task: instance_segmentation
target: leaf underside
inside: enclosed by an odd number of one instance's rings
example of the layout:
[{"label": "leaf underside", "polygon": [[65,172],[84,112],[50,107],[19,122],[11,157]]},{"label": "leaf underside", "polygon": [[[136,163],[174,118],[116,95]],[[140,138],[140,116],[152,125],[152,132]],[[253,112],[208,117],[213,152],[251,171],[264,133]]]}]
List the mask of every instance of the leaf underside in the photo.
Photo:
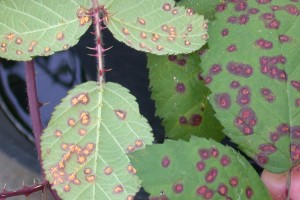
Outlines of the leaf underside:
[{"label": "leaf underside", "polygon": [[150,82],[150,86],[152,93],[152,97],[155,101],[156,107],[156,115],[162,118],[166,130],[166,134],[169,138],[178,139],[189,140],[191,135],[195,135],[220,140],[224,137],[223,133],[221,132],[223,128],[214,116],[214,112],[207,99],[209,91],[204,85],[200,68],[198,64],[200,60],[198,52],[187,55],[160,56],[148,54],[148,65]]},{"label": "leaf underside", "polygon": [[153,140],[151,129],[146,120],[139,113],[139,109],[134,97],[129,94],[128,90],[117,84],[113,83],[106,83],[101,87],[95,82],[88,82],[77,86],[70,91],[68,95],[56,109],[49,123],[42,136],[42,162],[46,177],[61,198],[66,199],[133,199],[133,197],[140,187],[140,182],[138,178],[135,174],[137,170],[130,164],[127,153],[143,148],[147,144],[151,144]]},{"label": "leaf underside", "polygon": [[175,4],[173,0],[168,0],[164,1],[158,0],[123,0],[121,1],[107,0],[100,3],[104,5],[104,6],[108,13],[108,20],[106,24],[109,29],[118,40],[138,50],[160,55],[165,54],[174,54],[191,52],[199,49],[205,44],[208,37],[207,32],[207,24],[203,17],[197,14],[191,9],[185,9],[182,7],[175,7]]},{"label": "leaf underside", "polygon": [[199,14],[202,15],[204,15],[204,17],[209,19],[210,20],[214,20],[215,18],[216,7],[224,1],[225,0],[196,0],[198,1],[192,0],[182,0],[180,1],[176,4],[180,6],[184,6],[187,8],[191,8]]},{"label": "leaf underside", "polygon": [[151,194],[150,200],[161,199],[176,199],[180,200],[187,199],[219,199],[226,199],[231,200],[244,199],[265,199],[263,200],[271,199],[260,178],[256,172],[245,158],[232,149],[224,146],[212,140],[207,140],[203,138],[192,137],[189,143],[181,140],[177,141],[167,141],[163,144],[156,144],[151,146],[147,146],[143,150],[135,152],[129,155],[131,161],[137,170],[137,175],[141,178],[144,189]]},{"label": "leaf underside", "polygon": [[210,50],[203,56],[201,65],[204,69],[205,79],[206,84],[211,90],[210,100],[216,112],[217,117],[225,127],[225,132],[244,152],[255,160],[258,164],[272,172],[278,173],[289,170],[293,165],[300,160],[300,73],[300,64],[299,60],[300,50],[300,21],[299,14],[300,2],[284,0],[267,0],[245,1],[239,0],[234,3],[222,4],[216,17],[216,22],[210,24],[210,38],[208,42]]},{"label": "leaf underside", "polygon": [[30,60],[35,56],[45,56],[53,54],[54,52],[67,49],[77,43],[80,36],[83,35],[88,28],[91,22],[91,18],[89,16],[85,15],[83,7],[89,8],[91,5],[91,0],[80,0],[66,1],[66,2],[58,0],[25,0],[1,0],[0,5],[0,56],[6,59],[23,61]]}]

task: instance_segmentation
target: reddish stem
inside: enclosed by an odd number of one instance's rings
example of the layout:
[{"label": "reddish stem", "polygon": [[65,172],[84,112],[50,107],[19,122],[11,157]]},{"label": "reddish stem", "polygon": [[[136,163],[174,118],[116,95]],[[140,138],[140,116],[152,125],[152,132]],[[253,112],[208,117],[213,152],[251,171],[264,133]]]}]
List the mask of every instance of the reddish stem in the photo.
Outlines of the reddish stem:
[{"label": "reddish stem", "polygon": [[41,141],[40,139],[42,132],[43,129],[41,121],[40,112],[39,113],[40,104],[38,101],[38,99],[36,85],[34,61],[32,59],[31,61],[27,61],[25,64],[26,80],[27,92],[28,100],[30,115],[32,122],[32,127],[34,135],[36,148],[37,149],[38,157],[40,163],[41,171],[43,178],[43,180],[45,176],[42,168],[41,149],[41,144],[40,146]]},{"label": "reddish stem", "polygon": [[39,191],[44,190],[44,188],[49,187],[48,183],[47,181],[43,181],[42,183],[34,185],[35,186],[29,186],[31,187],[25,186],[21,189],[13,191],[6,191],[4,188],[2,193],[0,193],[0,200],[4,200],[5,198],[17,196],[24,195],[27,197],[33,193]]},{"label": "reddish stem", "polygon": [[[25,66],[26,78],[27,92],[28,100],[30,115],[32,122],[32,127],[34,135],[36,148],[37,149],[38,157],[40,165],[42,177],[43,180],[45,180],[45,175],[42,167],[41,150],[41,139],[40,139],[42,132],[43,128],[42,124],[39,110],[40,106],[40,104],[38,100],[36,82],[35,76],[36,76],[35,72],[34,61],[33,60],[25,62]],[[53,191],[49,186],[51,193],[55,199],[55,200],[59,200],[60,199],[56,193],[57,192]],[[14,197],[15,196],[22,194],[23,193],[15,193]],[[45,184],[49,184],[47,181]]]},{"label": "reddish stem", "polygon": [[102,28],[100,24],[102,20],[100,18],[99,13],[100,9],[98,2],[98,0],[93,0],[93,16],[95,32],[95,39],[96,45],[95,49],[97,52],[96,56],[98,63],[98,84],[102,84],[104,81],[104,75],[105,71],[103,63],[103,52],[105,51],[102,46],[102,41],[101,32]]}]

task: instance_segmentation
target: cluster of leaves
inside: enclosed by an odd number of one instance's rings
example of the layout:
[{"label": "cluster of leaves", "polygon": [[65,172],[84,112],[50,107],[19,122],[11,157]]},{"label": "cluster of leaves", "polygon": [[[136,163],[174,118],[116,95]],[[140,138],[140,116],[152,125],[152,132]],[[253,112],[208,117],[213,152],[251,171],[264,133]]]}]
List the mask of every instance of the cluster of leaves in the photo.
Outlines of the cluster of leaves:
[{"label": "cluster of leaves", "polygon": [[[0,54],[2,58],[18,60],[29,60],[36,56],[49,55],[57,51],[66,49],[75,44],[91,23],[93,16],[100,14],[102,23],[110,30],[117,39],[138,50],[148,52],[148,66],[150,73],[150,86],[157,109],[156,114],[162,118],[168,138],[176,140],[166,140],[164,144],[152,144],[153,138],[150,127],[147,122],[140,114],[135,99],[126,88],[114,83],[88,82],[77,86],[71,90],[56,109],[42,137],[42,163],[47,179],[62,199],[132,199],[142,184],[146,191],[150,193],[151,199],[247,199],[270,198],[258,176],[246,159],[234,150],[217,143],[224,137],[222,130],[248,155],[264,168],[277,173],[289,170],[300,158],[300,129],[298,111],[300,104],[300,96],[299,63],[297,59],[300,49],[299,26],[299,1],[277,0],[258,0],[254,1],[238,0],[223,1],[219,0],[181,1],[176,7],[173,0],[106,0],[102,1],[76,0],[66,3],[56,0],[50,2],[31,0],[30,3],[20,0],[13,1],[5,0],[0,2],[1,13],[0,30]],[[208,45],[199,50],[207,41]],[[204,17],[212,21],[205,21]]]}]

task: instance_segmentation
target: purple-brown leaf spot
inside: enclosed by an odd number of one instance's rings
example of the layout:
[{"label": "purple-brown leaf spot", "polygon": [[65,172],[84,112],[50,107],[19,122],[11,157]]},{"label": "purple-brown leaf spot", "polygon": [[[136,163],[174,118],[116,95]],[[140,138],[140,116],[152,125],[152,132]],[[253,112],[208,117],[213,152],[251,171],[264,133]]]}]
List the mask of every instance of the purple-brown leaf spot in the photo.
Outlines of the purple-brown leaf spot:
[{"label": "purple-brown leaf spot", "polygon": [[299,11],[297,7],[294,5],[286,5],[284,8],[289,14],[297,16],[299,15]]},{"label": "purple-brown leaf spot", "polygon": [[215,65],[212,65],[210,69],[210,73],[213,75],[219,74],[222,70],[222,69],[221,65],[217,64],[213,64]]},{"label": "purple-brown leaf spot", "polygon": [[229,33],[229,32],[228,28],[224,28],[221,32],[221,35],[224,37],[228,35]]},{"label": "purple-brown leaf spot", "polygon": [[179,118],[179,123],[182,125],[187,124],[187,118],[183,116],[182,116],[180,117]]},{"label": "purple-brown leaf spot", "polygon": [[196,167],[197,171],[203,171],[205,169],[206,165],[204,161],[199,161],[198,163],[197,161]]},{"label": "purple-brown leaf spot", "polygon": [[275,19],[273,20],[268,23],[267,22],[266,28],[273,29],[279,29],[280,23],[278,20]]},{"label": "purple-brown leaf spot", "polygon": [[237,186],[239,182],[237,177],[233,176],[235,177],[231,177],[229,180],[229,183],[232,187],[236,187]]},{"label": "purple-brown leaf spot", "polygon": [[245,14],[244,14],[240,16],[239,16],[238,20],[240,25],[243,25],[247,24],[249,20],[249,16]]},{"label": "purple-brown leaf spot", "polygon": [[227,18],[227,22],[232,24],[236,24],[238,22],[238,18],[235,16],[231,16]]},{"label": "purple-brown leaf spot", "polygon": [[225,109],[229,109],[231,105],[231,99],[229,94],[227,93],[219,93],[221,94],[216,94],[214,100],[215,98],[215,101],[219,107]]},{"label": "purple-brown leaf spot", "polygon": [[169,61],[173,62],[177,60],[177,56],[175,55],[169,55],[168,57]]},{"label": "purple-brown leaf spot", "polygon": [[292,41],[291,40],[289,36],[285,35],[281,34],[283,35],[279,35],[278,38],[280,42],[280,43],[284,43]]},{"label": "purple-brown leaf spot", "polygon": [[256,0],[258,4],[266,4],[271,2],[273,0]]},{"label": "purple-brown leaf spot", "polygon": [[253,128],[247,125],[245,125],[242,129],[243,134],[245,135],[249,135],[253,134]]},{"label": "purple-brown leaf spot", "polygon": [[218,174],[218,172],[217,168],[213,168],[211,169],[207,172],[207,173],[205,177],[205,181],[208,183],[210,183],[214,182],[214,181],[216,178]]},{"label": "purple-brown leaf spot", "polygon": [[211,84],[212,78],[211,76],[207,76],[206,78],[205,76],[204,82],[207,86],[210,82]]},{"label": "purple-brown leaf spot", "polygon": [[268,158],[266,154],[261,152],[262,153],[260,153],[256,155],[256,159],[258,164],[263,165],[267,164],[269,159]]},{"label": "purple-brown leaf spot", "polygon": [[176,193],[181,193],[182,192],[184,188],[183,184],[177,184],[173,185],[173,191]]},{"label": "purple-brown leaf spot", "polygon": [[248,199],[251,199],[253,195],[253,191],[251,187],[249,186],[247,186],[245,192]]},{"label": "purple-brown leaf spot", "polygon": [[248,10],[248,14],[253,14],[251,15],[259,13],[259,9],[255,8],[251,8]]},{"label": "purple-brown leaf spot", "polygon": [[223,155],[220,160],[221,165],[225,167],[227,167],[231,162],[231,160],[229,156],[225,155]]},{"label": "purple-brown leaf spot", "polygon": [[217,12],[222,12],[226,9],[227,5],[228,4],[222,3],[220,4],[218,4],[215,9]]},{"label": "purple-brown leaf spot", "polygon": [[199,186],[197,189],[196,193],[198,194],[196,195],[203,196],[205,194],[208,189],[208,187],[204,185],[203,186]]},{"label": "purple-brown leaf spot", "polygon": [[209,199],[208,200],[213,198],[214,194],[213,190],[209,189],[208,189],[204,195],[205,199]]},{"label": "purple-brown leaf spot", "polygon": [[296,98],[298,99],[295,99],[295,107],[298,107],[296,108],[300,107],[300,98]]},{"label": "purple-brown leaf spot", "polygon": [[262,19],[265,20],[271,20],[275,19],[275,17],[273,13],[263,13],[261,16]]},{"label": "purple-brown leaf spot", "polygon": [[217,158],[219,154],[218,148],[217,150],[215,147],[213,147],[210,149],[210,153],[212,157]]},{"label": "purple-brown leaf spot", "polygon": [[232,81],[230,84],[230,86],[231,88],[236,89],[240,87],[240,83],[237,81]]},{"label": "purple-brown leaf spot", "polygon": [[270,141],[274,143],[278,141],[280,137],[279,133],[277,132],[271,132],[269,135],[269,137]]},{"label": "purple-brown leaf spot", "polygon": [[235,6],[235,11],[242,11],[246,10],[248,6],[247,2],[243,1],[240,1],[236,3]]},{"label": "purple-brown leaf spot", "polygon": [[300,126],[292,126],[291,129],[291,138],[294,139],[300,139]]},{"label": "purple-brown leaf spot", "polygon": [[300,145],[298,144],[294,144],[293,142],[290,147],[291,154],[291,158],[293,162],[298,161],[300,158]]},{"label": "purple-brown leaf spot", "polygon": [[272,49],[273,45],[274,44],[270,41],[265,40],[262,38],[261,38],[257,40],[256,43],[260,48],[265,49]]},{"label": "purple-brown leaf spot", "polygon": [[164,168],[168,168],[171,162],[168,156],[166,156],[162,159],[161,163]]},{"label": "purple-brown leaf spot", "polygon": [[227,69],[229,73],[239,76],[242,76],[247,78],[251,76],[253,72],[253,68],[249,65],[240,63],[230,62],[227,65]]},{"label": "purple-brown leaf spot", "polygon": [[228,190],[227,186],[223,183],[221,183],[220,185],[219,183],[218,189],[218,193],[222,196],[226,196],[228,192]]},{"label": "purple-brown leaf spot", "polygon": [[299,93],[300,91],[300,81],[292,80],[291,83],[292,87],[295,88]]},{"label": "purple-brown leaf spot", "polygon": [[276,152],[277,149],[275,145],[273,144],[261,144],[259,147],[260,150],[267,154]]},{"label": "purple-brown leaf spot", "polygon": [[176,63],[180,66],[185,66],[187,62],[185,58],[184,58],[177,60],[177,62]]},{"label": "purple-brown leaf spot", "polygon": [[233,52],[237,50],[236,45],[232,44],[233,45],[229,45],[227,48],[228,53],[229,52]]},{"label": "purple-brown leaf spot", "polygon": [[202,116],[198,114],[193,114],[191,117],[191,125],[194,126],[199,126],[201,124],[202,120]]},{"label": "purple-brown leaf spot", "polygon": [[276,129],[280,135],[289,134],[290,132],[290,128],[289,124],[285,123],[283,123],[279,125]]},{"label": "purple-brown leaf spot", "polygon": [[204,79],[204,77],[203,77],[201,72],[199,72],[198,75],[198,80],[203,81]]},{"label": "purple-brown leaf spot", "polygon": [[[271,6],[272,11],[277,11],[282,9],[282,7],[280,6]],[[299,0],[297,0],[297,1],[298,1]]]},{"label": "purple-brown leaf spot", "polygon": [[199,149],[199,151],[198,152],[201,159],[206,160],[210,158],[210,153],[208,149]]},{"label": "purple-brown leaf spot", "polygon": [[185,92],[185,88],[186,89],[184,84],[182,83],[177,83],[176,86],[176,88],[175,88],[177,92],[181,94]]},{"label": "purple-brown leaf spot", "polygon": [[251,94],[251,92],[249,87],[245,86],[244,86],[240,88],[238,92],[237,99],[236,98],[237,103],[241,106],[244,106],[250,103],[251,99],[250,100]]}]

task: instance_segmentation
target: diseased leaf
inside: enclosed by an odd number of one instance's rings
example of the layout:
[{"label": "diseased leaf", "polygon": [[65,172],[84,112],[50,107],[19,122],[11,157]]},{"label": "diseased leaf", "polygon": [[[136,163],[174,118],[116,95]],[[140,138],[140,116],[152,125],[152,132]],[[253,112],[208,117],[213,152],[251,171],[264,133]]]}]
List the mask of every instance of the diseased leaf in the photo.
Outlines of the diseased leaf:
[{"label": "diseased leaf", "polygon": [[91,5],[91,0],[76,0],[70,1],[50,0],[52,1],[44,0],[0,0],[0,57],[13,60],[30,60],[35,56],[39,56],[50,55],[57,51],[64,50],[76,44],[80,36],[83,35],[88,28],[91,22],[91,18],[85,14],[84,8],[88,9]]},{"label": "diseased leaf", "polygon": [[204,15],[204,17],[210,19],[208,20],[213,20],[215,19],[214,14],[215,16],[216,11],[221,5],[224,1],[224,0],[186,0],[182,0],[180,1],[176,4],[180,6],[184,6],[187,8],[191,8],[199,14],[202,15]]},{"label": "diseased leaf", "polygon": [[218,14],[216,22],[210,24],[210,31],[211,37],[209,41],[210,50],[202,59],[202,65],[205,70],[205,81],[211,90],[210,101],[216,111],[218,118],[225,127],[225,132],[246,154],[255,159],[258,164],[272,172],[278,173],[289,170],[294,163],[300,160],[300,111],[300,64],[299,60],[300,50],[300,21],[299,14],[300,2],[281,0],[257,0],[255,1],[238,1],[226,4]]},{"label": "diseased leaf", "polygon": [[188,140],[191,135],[195,135],[213,138],[220,141],[224,136],[222,132],[222,127],[218,121],[214,116],[214,112],[207,99],[209,91],[204,85],[200,69],[198,65],[200,60],[198,52],[195,53],[187,55],[182,55],[160,56],[148,54],[148,66],[149,70],[150,86],[152,93],[152,97],[155,101],[156,107],[156,114],[163,119],[163,124],[166,130],[166,135],[170,138]]},{"label": "diseased leaf", "polygon": [[113,83],[106,83],[101,87],[95,82],[88,82],[77,86],[69,92],[69,94],[56,109],[49,123],[42,136],[42,163],[47,179],[57,191],[61,198],[74,200],[79,199],[132,199],[134,194],[138,191],[140,184],[139,178],[135,175],[136,171],[130,163],[127,153],[144,148],[145,144],[151,144],[153,137],[151,133],[151,129],[146,120],[139,113],[139,109],[134,97],[129,94],[128,90],[117,84]]},{"label": "diseased leaf", "polygon": [[150,146],[146,146],[146,149],[132,153],[129,157],[133,165],[137,171],[137,175],[141,178],[143,187],[151,195],[150,200],[158,199],[158,195],[163,199],[181,200],[186,199],[206,199],[204,200],[212,199],[217,200],[225,199],[230,200],[245,199],[262,199],[266,200],[271,199],[259,176],[246,159],[234,150],[224,146],[212,140],[207,140],[203,138],[192,137],[190,142],[178,141],[167,141],[163,144],[157,144]]},{"label": "diseased leaf", "polygon": [[168,0],[164,1],[158,0],[124,0],[120,1],[110,0],[105,0],[107,1],[101,2],[105,7],[108,13],[108,20],[106,24],[109,29],[117,39],[138,50],[161,55],[163,54],[186,53],[194,51],[198,49],[204,45],[208,37],[206,29],[207,29],[207,24],[203,17],[193,12],[192,9],[185,9],[182,7],[175,7],[175,4],[173,0]]}]

